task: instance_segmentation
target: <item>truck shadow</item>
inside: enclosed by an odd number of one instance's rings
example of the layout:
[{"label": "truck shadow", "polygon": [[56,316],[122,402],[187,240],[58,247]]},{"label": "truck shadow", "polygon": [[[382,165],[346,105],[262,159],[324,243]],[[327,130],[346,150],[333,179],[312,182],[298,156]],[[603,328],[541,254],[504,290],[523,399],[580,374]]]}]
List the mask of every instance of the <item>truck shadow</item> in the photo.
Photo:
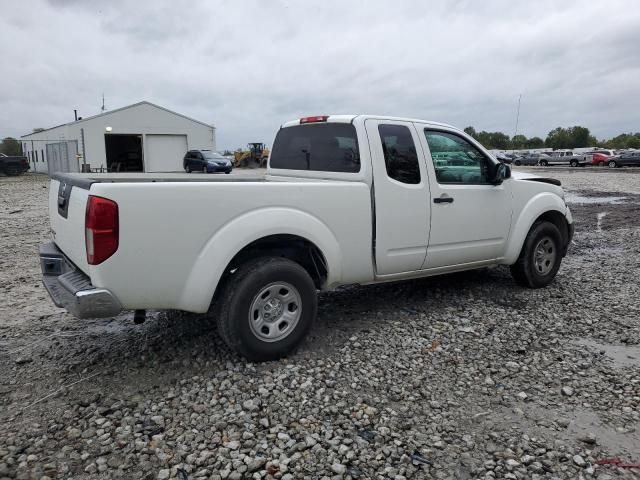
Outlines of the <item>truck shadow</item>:
[{"label": "truck shadow", "polygon": [[[74,321],[72,330],[78,335],[73,338],[55,338],[43,353],[65,366],[66,371],[83,370],[90,366],[117,365],[119,372],[153,367],[157,373],[169,371],[200,369],[216,370],[225,368],[226,362],[247,362],[227,348],[216,333],[215,319],[210,316],[171,311],[167,312],[149,312],[147,321],[141,325],[133,325],[133,313],[125,313],[113,319],[97,320],[90,325]],[[450,302],[452,297],[463,295],[470,300],[469,309],[477,301],[489,301],[516,308],[523,302],[512,294],[516,290],[506,268],[495,268],[436,277],[370,286],[349,286],[320,294],[317,320],[307,339],[291,359],[327,354],[356,331],[373,330],[383,322],[390,322],[410,316],[437,312]]]}]

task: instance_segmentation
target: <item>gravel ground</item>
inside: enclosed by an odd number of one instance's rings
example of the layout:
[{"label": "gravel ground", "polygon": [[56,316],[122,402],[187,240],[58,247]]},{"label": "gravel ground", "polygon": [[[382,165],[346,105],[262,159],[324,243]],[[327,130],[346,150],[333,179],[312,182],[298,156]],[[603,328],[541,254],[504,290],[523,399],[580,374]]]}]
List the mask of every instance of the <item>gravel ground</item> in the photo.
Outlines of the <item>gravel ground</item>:
[{"label": "gravel ground", "polygon": [[640,463],[640,175],[633,170],[548,169],[543,172],[564,182],[578,227],[575,240],[552,286],[534,291],[516,287],[504,267],[437,278],[366,287],[349,287],[320,295],[318,320],[306,343],[289,360],[253,365],[229,352],[218,338],[211,320],[204,316],[157,312],[143,325],[133,325],[131,312],[106,320],[79,321],[53,306],[40,282],[36,245],[47,239],[47,178],[35,175],[0,179],[0,293],[0,478],[83,478],[208,479],[440,478],[575,479],[639,478],[640,469],[596,465],[599,460],[613,457]]}]

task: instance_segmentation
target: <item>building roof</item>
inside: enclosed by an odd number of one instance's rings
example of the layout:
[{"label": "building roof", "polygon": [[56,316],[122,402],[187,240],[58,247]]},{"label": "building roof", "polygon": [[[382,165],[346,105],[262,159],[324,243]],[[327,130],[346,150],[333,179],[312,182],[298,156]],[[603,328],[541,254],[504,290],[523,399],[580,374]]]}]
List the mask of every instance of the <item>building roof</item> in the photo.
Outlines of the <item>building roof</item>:
[{"label": "building roof", "polygon": [[116,109],[103,112],[99,114],[83,118],[76,121],[65,123],[36,132],[34,132],[21,136],[22,139],[44,132],[68,125],[75,124],[91,120],[100,117],[106,116],[113,113],[118,112],[143,105],[149,105],[162,110],[208,127],[215,128],[215,126],[192,118],[182,114],[173,111],[148,101],[142,101],[137,103]]}]

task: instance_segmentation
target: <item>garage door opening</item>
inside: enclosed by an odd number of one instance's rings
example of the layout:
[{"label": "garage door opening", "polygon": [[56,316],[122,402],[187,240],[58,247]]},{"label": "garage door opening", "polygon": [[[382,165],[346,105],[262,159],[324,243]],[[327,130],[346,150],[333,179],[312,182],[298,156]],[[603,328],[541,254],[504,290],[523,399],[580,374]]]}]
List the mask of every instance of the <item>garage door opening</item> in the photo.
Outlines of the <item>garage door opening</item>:
[{"label": "garage door opening", "polygon": [[105,146],[107,165],[107,169],[111,172],[144,172],[143,163],[142,135],[118,134],[105,134]]}]

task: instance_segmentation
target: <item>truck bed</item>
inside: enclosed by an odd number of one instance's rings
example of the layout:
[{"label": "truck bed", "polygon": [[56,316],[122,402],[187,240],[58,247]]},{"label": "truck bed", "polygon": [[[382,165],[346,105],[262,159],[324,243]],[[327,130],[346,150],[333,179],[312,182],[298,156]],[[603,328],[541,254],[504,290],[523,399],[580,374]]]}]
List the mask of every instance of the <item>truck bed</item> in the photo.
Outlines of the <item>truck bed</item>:
[{"label": "truck bed", "polygon": [[[326,286],[373,278],[372,261],[372,211],[370,189],[365,182],[256,175],[215,175],[171,173],[140,173],[72,174],[53,174],[49,199],[51,224],[55,243],[69,261],[89,277],[93,286],[110,290],[126,309],[149,308],[206,311],[220,274],[234,255],[252,242],[271,235],[291,235],[306,239],[316,245],[336,268],[330,270]],[[85,213],[89,194],[117,202],[119,213],[119,245],[115,254],[99,265],[89,265],[86,258],[85,235]]]}]

